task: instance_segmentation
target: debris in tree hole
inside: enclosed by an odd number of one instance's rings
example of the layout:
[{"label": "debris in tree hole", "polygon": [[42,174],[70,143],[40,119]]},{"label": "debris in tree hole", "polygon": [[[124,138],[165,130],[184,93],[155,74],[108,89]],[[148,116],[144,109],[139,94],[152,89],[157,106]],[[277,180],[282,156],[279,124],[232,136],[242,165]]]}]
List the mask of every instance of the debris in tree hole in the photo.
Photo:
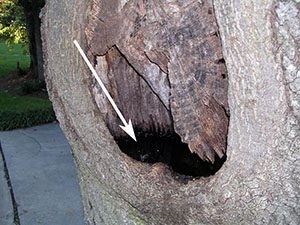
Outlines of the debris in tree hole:
[{"label": "debris in tree hole", "polygon": [[180,138],[177,134],[159,134],[153,133],[137,132],[137,143],[131,139],[126,137],[118,138],[116,140],[117,143],[122,152],[135,159],[139,161],[152,164],[157,162],[161,162],[166,164],[173,171],[175,176],[186,176],[184,177],[192,179],[200,177],[206,177],[215,174],[222,166],[226,159],[226,155],[220,159],[216,156],[215,162],[214,164],[204,161],[199,158],[197,154],[191,153],[189,149],[187,144],[183,143]]}]

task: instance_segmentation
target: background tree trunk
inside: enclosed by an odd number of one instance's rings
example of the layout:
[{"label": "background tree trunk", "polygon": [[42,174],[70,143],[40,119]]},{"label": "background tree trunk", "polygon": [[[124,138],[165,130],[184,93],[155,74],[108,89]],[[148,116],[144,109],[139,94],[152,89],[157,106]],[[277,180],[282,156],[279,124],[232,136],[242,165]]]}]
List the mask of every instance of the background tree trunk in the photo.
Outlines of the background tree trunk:
[{"label": "background tree trunk", "polygon": [[[113,52],[109,55],[104,56],[111,46],[96,42],[105,38],[93,41],[89,28],[91,23],[101,24],[93,30],[101,33],[101,29],[108,38],[110,33],[117,35],[122,28],[117,26],[118,21],[109,29],[105,21],[117,12],[121,12],[134,3],[140,2],[140,11],[147,10],[142,8],[144,1],[92,1],[66,0],[64,1],[48,1],[43,11],[43,41],[47,86],[60,124],[71,144],[78,171],[86,218],[89,224],[284,224],[299,224],[299,129],[300,107],[299,87],[300,75],[300,54],[298,50],[300,45],[300,7],[296,0],[283,1],[223,1],[219,0],[209,1],[167,1],[171,10],[168,19],[172,19],[179,14],[183,22],[185,17],[196,17],[192,14],[179,13],[182,7],[188,8],[197,4],[207,4],[213,7],[209,14],[215,13],[222,42],[223,55],[227,66],[229,83],[228,96],[230,115],[227,151],[227,160],[221,169],[214,175],[182,182],[175,178],[167,166],[161,163],[156,163],[152,165],[136,161],[120,151],[114,139],[114,128],[108,126],[113,119],[105,117],[107,108],[99,109],[102,101],[98,99],[94,83],[86,66],[71,42],[76,38],[92,59],[94,54],[90,51],[99,51],[94,59],[99,71],[105,71],[106,63],[113,57],[120,57]],[[135,65],[130,53],[125,52],[124,56],[134,68],[143,68],[143,63]],[[187,82],[177,77],[185,71],[169,70],[169,76],[182,82]],[[183,141],[196,140],[182,137],[186,129],[183,122],[177,129]],[[158,11],[165,1],[146,1]],[[156,62],[164,72],[162,57]],[[188,115],[193,119],[197,112],[188,111]],[[102,53],[97,47],[108,47]],[[166,115],[162,121],[168,121],[168,116],[165,110]],[[95,13],[105,9],[100,16]],[[199,97],[195,94],[191,102]],[[179,120],[184,114],[177,114]],[[176,96],[176,100],[186,97]],[[112,84],[109,78],[105,83]],[[181,104],[179,111],[185,109]],[[186,127],[192,129],[192,124]]]},{"label": "background tree trunk", "polygon": [[19,0],[19,4],[23,7],[25,16],[26,26],[28,37],[31,62],[30,68],[35,76],[35,77],[41,81],[45,81],[44,80],[43,55],[42,47],[41,34],[41,21],[39,17],[39,15],[40,11],[44,4],[44,0],[28,1],[30,0]]}]

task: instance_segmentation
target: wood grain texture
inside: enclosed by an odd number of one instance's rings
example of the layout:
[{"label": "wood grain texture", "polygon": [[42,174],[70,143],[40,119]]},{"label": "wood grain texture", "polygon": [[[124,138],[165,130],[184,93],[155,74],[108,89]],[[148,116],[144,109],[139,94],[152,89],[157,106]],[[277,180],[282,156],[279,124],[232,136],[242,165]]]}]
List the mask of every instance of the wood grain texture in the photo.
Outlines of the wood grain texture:
[{"label": "wood grain texture", "polygon": [[[121,7],[114,1],[106,1],[94,0],[89,24],[86,31],[90,48],[90,55],[96,57],[95,63],[107,66],[97,66],[98,73],[103,76],[110,74],[107,84],[121,108],[127,118],[133,118],[133,125],[146,132],[175,132],[179,134],[183,142],[188,143],[191,152],[195,152],[204,160],[214,162],[216,155],[221,158],[225,155],[229,115],[228,115],[227,90],[228,86],[227,73],[221,50],[221,43],[211,1],[197,1],[193,0],[185,1],[163,1],[151,0],[145,1],[137,0],[129,1]],[[107,101],[101,101],[103,97],[95,95],[100,111],[105,112],[106,122],[114,136],[121,136],[122,132],[118,126],[112,124],[118,124],[118,119]],[[118,57],[110,57],[116,49],[120,52]],[[96,87],[96,94],[101,95]],[[99,56],[103,57],[100,63]]]}]

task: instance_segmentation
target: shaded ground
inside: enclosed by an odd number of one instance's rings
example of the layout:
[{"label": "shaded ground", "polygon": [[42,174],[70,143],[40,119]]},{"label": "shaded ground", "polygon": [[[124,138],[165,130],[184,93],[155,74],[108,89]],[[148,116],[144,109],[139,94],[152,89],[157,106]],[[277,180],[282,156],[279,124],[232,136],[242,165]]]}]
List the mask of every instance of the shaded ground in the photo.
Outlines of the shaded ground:
[{"label": "shaded ground", "polygon": [[29,96],[37,97],[45,99],[48,99],[48,96],[46,88],[44,84],[40,84],[34,79],[30,73],[24,76],[19,76],[15,73],[13,74],[12,74],[0,77],[0,90],[1,90],[12,95]]}]

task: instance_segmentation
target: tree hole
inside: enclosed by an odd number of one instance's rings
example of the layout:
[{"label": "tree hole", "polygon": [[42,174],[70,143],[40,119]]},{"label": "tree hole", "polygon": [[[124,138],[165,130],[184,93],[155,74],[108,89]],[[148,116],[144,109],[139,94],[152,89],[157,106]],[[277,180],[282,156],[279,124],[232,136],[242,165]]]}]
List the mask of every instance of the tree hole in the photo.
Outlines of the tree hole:
[{"label": "tree hole", "polygon": [[195,154],[190,152],[187,144],[181,142],[179,135],[175,134],[161,135],[153,133],[138,132],[136,136],[137,136],[137,143],[130,138],[124,137],[116,139],[116,141],[121,151],[125,153],[136,160],[147,163],[153,164],[157,162],[162,162],[169,166],[170,170],[174,172],[174,175],[179,176],[186,179],[192,179],[200,177],[207,177],[216,173],[221,167],[226,160],[226,156],[219,158],[216,155],[215,163],[213,164],[202,160]]},{"label": "tree hole", "polygon": [[215,63],[220,64],[225,64],[225,60],[226,59],[222,58],[216,61],[218,62]]}]

